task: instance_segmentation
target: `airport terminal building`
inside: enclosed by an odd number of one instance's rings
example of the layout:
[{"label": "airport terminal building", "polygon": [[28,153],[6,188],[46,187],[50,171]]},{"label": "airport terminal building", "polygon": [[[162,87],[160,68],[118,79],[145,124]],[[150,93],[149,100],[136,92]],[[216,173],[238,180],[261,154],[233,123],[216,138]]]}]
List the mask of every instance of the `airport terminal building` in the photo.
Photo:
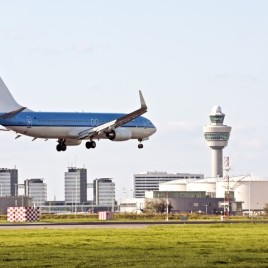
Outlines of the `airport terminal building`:
[{"label": "airport terminal building", "polygon": [[171,174],[173,173],[161,172],[145,172],[147,173],[134,174],[133,183],[133,197],[136,198],[144,198],[145,196],[145,192],[148,191],[155,191],[159,190],[159,184],[162,183],[171,181],[175,180],[186,179],[203,179],[205,175],[201,174],[181,173]]}]

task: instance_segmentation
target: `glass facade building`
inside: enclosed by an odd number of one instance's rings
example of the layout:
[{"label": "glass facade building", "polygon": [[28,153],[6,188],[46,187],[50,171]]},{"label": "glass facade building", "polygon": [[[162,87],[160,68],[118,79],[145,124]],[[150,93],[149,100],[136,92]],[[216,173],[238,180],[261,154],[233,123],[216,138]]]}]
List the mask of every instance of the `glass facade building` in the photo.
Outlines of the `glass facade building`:
[{"label": "glass facade building", "polygon": [[28,179],[24,181],[25,196],[31,197],[33,205],[37,207],[44,205],[47,200],[47,184],[43,182],[43,179]]},{"label": "glass facade building", "polygon": [[115,204],[115,183],[109,178],[101,178],[99,179],[95,179],[93,182],[93,188],[94,204],[98,206],[102,206],[113,207]]},{"label": "glass facade building", "polygon": [[65,203],[68,204],[82,204],[86,202],[87,202],[87,170],[84,168],[68,168],[68,172],[65,172]]},{"label": "glass facade building", "polygon": [[17,194],[18,176],[18,170],[16,169],[12,169],[0,168],[0,196],[4,197],[7,196],[16,196]]}]

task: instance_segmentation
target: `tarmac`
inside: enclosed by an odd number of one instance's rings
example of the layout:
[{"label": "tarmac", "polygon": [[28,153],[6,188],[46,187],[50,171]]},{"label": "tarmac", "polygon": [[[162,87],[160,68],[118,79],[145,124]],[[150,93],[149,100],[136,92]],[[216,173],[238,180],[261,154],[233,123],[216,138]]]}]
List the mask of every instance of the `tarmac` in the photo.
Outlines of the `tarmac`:
[{"label": "tarmac", "polygon": [[164,221],[142,222],[115,222],[111,221],[91,222],[79,222],[57,223],[42,223],[37,222],[31,223],[4,223],[0,224],[0,229],[41,229],[78,229],[107,228],[145,228],[149,226],[158,225],[182,225],[189,224],[187,225],[210,224],[233,224],[244,223],[251,224],[264,223],[268,224],[268,220],[257,220],[259,221],[254,220],[232,221],[227,220],[225,221],[170,221],[162,222]]}]

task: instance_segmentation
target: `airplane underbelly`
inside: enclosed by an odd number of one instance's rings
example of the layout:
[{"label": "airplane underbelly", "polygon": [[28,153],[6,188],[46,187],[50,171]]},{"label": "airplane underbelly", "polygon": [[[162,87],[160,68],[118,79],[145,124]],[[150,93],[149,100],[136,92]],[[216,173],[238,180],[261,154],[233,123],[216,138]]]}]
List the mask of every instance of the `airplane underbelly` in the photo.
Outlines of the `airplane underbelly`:
[{"label": "airplane underbelly", "polygon": [[[50,127],[42,126],[38,127],[30,126],[32,127],[22,126],[16,126],[12,127],[7,127],[10,129],[18,133],[28,136],[36,138],[53,139],[77,139],[79,133],[88,128],[83,127],[58,127],[48,126]],[[131,139],[143,139],[148,137],[155,133],[155,129],[151,128],[144,128],[132,127],[128,129],[131,131]],[[106,135],[104,134],[102,135],[93,137],[96,139],[107,139]]]},{"label": "airplane underbelly", "polygon": [[132,139],[146,138],[150,136],[154,133],[151,128],[131,128],[132,135]]},{"label": "airplane underbelly", "polygon": [[9,127],[9,128],[18,133],[29,136],[39,138],[53,138],[57,139],[62,138],[73,138],[68,136],[72,128],[68,127],[43,127],[45,126],[39,127],[33,127],[29,128],[24,126],[22,127],[18,126],[20,127]]}]

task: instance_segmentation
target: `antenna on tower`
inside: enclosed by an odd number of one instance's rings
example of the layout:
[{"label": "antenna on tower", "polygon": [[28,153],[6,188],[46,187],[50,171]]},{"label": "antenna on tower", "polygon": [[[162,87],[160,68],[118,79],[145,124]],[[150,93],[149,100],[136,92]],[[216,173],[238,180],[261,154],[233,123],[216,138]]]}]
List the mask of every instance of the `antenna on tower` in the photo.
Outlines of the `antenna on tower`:
[{"label": "antenna on tower", "polygon": [[230,168],[229,161],[229,157],[224,157],[224,182],[225,186],[224,201],[224,214],[225,216],[229,216],[230,214],[230,189],[229,174]]}]

